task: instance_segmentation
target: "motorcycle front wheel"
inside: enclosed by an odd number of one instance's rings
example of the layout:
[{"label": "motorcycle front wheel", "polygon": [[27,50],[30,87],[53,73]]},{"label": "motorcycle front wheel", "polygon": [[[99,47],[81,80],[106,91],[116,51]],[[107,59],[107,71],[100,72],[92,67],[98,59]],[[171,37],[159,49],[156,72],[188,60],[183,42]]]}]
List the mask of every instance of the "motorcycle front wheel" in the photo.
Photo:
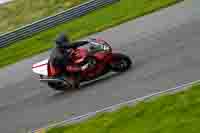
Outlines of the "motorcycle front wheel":
[{"label": "motorcycle front wheel", "polygon": [[131,67],[132,63],[131,59],[127,56],[123,54],[122,54],[117,53],[113,54],[113,59],[110,65],[111,69],[112,70],[116,72],[124,72],[126,71]]}]

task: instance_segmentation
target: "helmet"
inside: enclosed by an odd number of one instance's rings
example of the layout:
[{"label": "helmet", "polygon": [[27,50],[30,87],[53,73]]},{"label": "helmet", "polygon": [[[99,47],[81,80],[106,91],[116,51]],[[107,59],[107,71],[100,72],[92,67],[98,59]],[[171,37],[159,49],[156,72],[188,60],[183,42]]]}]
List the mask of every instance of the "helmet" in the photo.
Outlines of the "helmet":
[{"label": "helmet", "polygon": [[63,33],[62,33],[56,38],[55,43],[56,41],[56,47],[59,48],[68,48],[69,40],[68,36]]}]

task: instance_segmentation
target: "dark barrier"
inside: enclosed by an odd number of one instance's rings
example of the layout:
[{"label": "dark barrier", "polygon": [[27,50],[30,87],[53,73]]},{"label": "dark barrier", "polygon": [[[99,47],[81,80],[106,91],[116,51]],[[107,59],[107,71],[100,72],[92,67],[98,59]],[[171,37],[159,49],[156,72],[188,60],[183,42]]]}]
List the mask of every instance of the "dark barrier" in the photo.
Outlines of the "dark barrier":
[{"label": "dark barrier", "polygon": [[3,47],[4,47],[12,43],[23,39],[31,36],[35,34],[48,29],[56,26],[59,24],[64,23],[68,21],[78,17],[86,14],[91,11],[95,10],[106,5],[119,1],[120,0],[94,0],[90,1],[72,8],[57,14],[53,16],[51,16],[35,22],[31,24],[24,26],[11,32],[0,35],[0,48]]}]

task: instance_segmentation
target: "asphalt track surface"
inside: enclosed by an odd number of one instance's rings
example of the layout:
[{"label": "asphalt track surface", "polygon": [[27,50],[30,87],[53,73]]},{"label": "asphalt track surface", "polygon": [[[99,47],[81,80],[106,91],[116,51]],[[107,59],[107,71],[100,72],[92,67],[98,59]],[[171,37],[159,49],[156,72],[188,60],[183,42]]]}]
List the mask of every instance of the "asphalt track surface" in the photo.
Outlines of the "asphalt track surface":
[{"label": "asphalt track surface", "polygon": [[0,127],[0,132],[7,133],[22,132],[44,126],[54,121],[59,121],[77,116],[128,100],[144,96],[150,93],[161,91],[181,84],[200,79],[200,17],[199,0],[188,1],[189,0],[171,7],[127,23],[123,24],[119,26],[94,35],[92,36],[94,37],[98,36],[104,38],[113,44],[113,48],[124,53],[125,53],[136,60],[136,65],[128,72],[121,74],[111,74],[95,82],[84,85],[81,90],[70,90],[65,93],[59,93],[52,90],[45,85],[38,82],[36,77],[31,70],[31,65],[36,62],[46,58],[49,53],[47,52],[29,59],[0,70]]}]

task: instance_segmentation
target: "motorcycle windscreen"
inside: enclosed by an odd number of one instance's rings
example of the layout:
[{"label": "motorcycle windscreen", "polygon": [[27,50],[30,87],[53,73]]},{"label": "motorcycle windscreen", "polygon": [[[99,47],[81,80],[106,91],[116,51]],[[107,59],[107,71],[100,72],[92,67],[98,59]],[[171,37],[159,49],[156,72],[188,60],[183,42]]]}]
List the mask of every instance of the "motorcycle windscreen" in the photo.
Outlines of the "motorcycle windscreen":
[{"label": "motorcycle windscreen", "polygon": [[47,66],[48,62],[48,59],[46,59],[37,63],[33,64],[32,69],[33,72],[39,74],[39,75],[43,75],[48,76],[48,64]]}]

